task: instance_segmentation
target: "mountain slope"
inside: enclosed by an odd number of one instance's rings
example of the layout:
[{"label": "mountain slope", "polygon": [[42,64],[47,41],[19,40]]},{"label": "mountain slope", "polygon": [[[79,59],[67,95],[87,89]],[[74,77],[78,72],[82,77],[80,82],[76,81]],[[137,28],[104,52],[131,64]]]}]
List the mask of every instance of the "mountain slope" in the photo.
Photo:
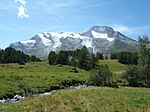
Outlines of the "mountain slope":
[{"label": "mountain slope", "polygon": [[77,33],[69,32],[45,32],[36,35],[30,39],[26,41],[22,41],[10,44],[10,47],[14,48],[18,50],[21,50],[28,54],[37,56],[40,58],[45,58],[48,54],[50,51],[69,50],[73,50],[79,48],[80,48],[85,45],[87,47],[94,52],[99,52],[108,54],[113,52],[124,51],[124,50],[129,51],[135,51],[137,48],[137,41],[131,39],[124,35],[119,32],[114,31],[111,27],[105,26],[92,26],[88,31],[81,34]]}]

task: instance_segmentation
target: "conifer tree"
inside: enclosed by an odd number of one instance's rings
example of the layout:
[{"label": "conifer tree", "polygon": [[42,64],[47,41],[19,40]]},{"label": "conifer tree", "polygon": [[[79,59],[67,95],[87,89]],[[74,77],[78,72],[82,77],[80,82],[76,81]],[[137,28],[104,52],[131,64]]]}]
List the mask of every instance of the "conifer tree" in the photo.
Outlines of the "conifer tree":
[{"label": "conifer tree", "polygon": [[82,47],[78,55],[78,67],[86,70],[89,70],[88,64],[89,58],[89,52],[86,46],[83,46],[83,49]]},{"label": "conifer tree", "polygon": [[54,65],[56,60],[56,53],[53,51],[51,51],[48,56],[49,63],[50,65]]}]

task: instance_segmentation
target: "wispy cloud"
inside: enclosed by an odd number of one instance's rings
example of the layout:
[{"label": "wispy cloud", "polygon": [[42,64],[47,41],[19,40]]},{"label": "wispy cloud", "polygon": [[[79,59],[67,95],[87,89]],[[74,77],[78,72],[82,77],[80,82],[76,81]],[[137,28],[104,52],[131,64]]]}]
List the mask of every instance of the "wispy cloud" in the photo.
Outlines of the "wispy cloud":
[{"label": "wispy cloud", "polygon": [[41,7],[41,10],[39,11],[45,11],[43,12],[50,15],[57,14],[64,11],[69,5],[69,3],[65,1],[66,2],[57,2],[59,1],[54,2],[44,1],[40,1],[36,3],[36,5],[35,9],[38,10],[38,7]]},{"label": "wispy cloud", "polygon": [[108,1],[95,4],[88,5],[80,7],[75,9],[76,10],[86,9],[95,7],[102,6],[115,3],[122,1],[124,0],[110,0],[112,1]]},{"label": "wispy cloud", "polygon": [[15,0],[15,3],[20,2],[25,8],[26,4],[26,0]]},{"label": "wispy cloud", "polygon": [[21,4],[18,9],[18,17],[21,18],[29,18],[29,14],[27,14],[26,4],[26,0],[15,0],[15,3],[20,3]]},{"label": "wispy cloud", "polygon": [[119,25],[115,24],[116,25],[109,25],[113,27],[112,28],[116,31],[120,31],[119,32],[131,35],[139,36],[140,35],[144,35],[149,29],[150,31],[150,26],[135,26],[133,27],[120,24]]},{"label": "wispy cloud", "polygon": [[117,25],[119,24],[113,24],[115,25],[111,25],[115,31],[118,31],[123,33],[127,33],[131,34],[135,32],[135,28],[131,28],[127,26],[121,24]]}]

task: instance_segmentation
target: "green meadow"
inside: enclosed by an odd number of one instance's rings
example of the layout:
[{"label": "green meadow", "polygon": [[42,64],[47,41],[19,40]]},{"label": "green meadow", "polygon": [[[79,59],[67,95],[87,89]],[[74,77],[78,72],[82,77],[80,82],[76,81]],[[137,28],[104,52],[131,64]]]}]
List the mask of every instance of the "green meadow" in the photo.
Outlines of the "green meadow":
[{"label": "green meadow", "polygon": [[118,60],[100,60],[99,63],[101,65],[108,65],[109,69],[114,73],[117,73],[122,72],[126,70],[127,66],[118,62]]},{"label": "green meadow", "polygon": [[[65,90],[59,90],[55,92],[51,95],[42,97],[34,98],[30,97],[26,98],[18,103],[5,105],[3,104],[0,105],[0,112],[150,112],[150,88],[138,88],[124,87],[120,88],[98,87],[86,87],[88,88]],[[85,82],[89,79],[90,72],[77,68],[78,73],[73,73],[69,71],[74,67],[68,66],[50,66],[47,61],[42,62],[28,63],[26,65],[12,64],[0,64],[0,97],[3,98],[13,96],[17,94],[22,94],[25,92],[19,86],[20,83],[22,83],[31,91],[36,93],[45,91],[49,90],[53,86],[63,86],[63,82],[69,82],[73,84],[73,81],[81,82]],[[119,63],[117,60],[102,60],[98,62],[101,66],[107,64],[109,68],[113,73],[114,79],[118,81],[122,81],[121,74],[126,70],[127,66]]]},{"label": "green meadow", "polygon": [[56,66],[51,66],[45,61],[43,62],[27,63],[26,65],[12,64],[1,64],[0,67],[0,98],[13,96],[16,94],[23,94],[24,90],[19,87],[20,84],[22,84],[22,86],[26,86],[29,90],[35,93],[39,92],[43,92],[50,89],[51,86],[64,86],[61,84],[65,81],[69,82],[74,81],[84,82],[88,79],[89,75],[89,72],[86,71],[81,69],[76,69],[80,72],[78,73],[73,73],[69,71],[74,67],[68,66],[60,66],[62,67]]}]

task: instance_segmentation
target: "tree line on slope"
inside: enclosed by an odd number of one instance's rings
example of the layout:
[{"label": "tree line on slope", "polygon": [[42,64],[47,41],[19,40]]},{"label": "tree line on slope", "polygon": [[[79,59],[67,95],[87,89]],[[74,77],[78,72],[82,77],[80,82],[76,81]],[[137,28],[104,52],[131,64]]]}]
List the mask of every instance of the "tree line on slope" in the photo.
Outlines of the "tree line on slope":
[{"label": "tree line on slope", "polygon": [[18,51],[13,48],[9,47],[4,50],[0,50],[0,63],[6,63],[4,64],[9,63],[14,63],[25,64],[26,62],[33,61],[40,61],[40,59],[36,58],[37,57],[32,55],[30,56],[26,54],[21,51]]},{"label": "tree line on slope", "polygon": [[96,68],[97,66],[97,60],[99,59],[103,59],[103,54],[99,53],[97,53],[96,57],[95,54],[89,52],[88,48],[85,46],[84,45],[81,49],[77,49],[73,51],[61,51],[57,53],[55,51],[51,51],[48,56],[49,64],[52,65],[62,64],[65,65],[70,65],[76,67],[78,67],[82,69],[89,70],[93,68]]},{"label": "tree line on slope", "polygon": [[138,52],[134,52],[124,51],[123,52],[111,54],[111,57],[109,58],[113,59],[117,59],[120,63],[124,64],[137,65],[138,61]]}]

